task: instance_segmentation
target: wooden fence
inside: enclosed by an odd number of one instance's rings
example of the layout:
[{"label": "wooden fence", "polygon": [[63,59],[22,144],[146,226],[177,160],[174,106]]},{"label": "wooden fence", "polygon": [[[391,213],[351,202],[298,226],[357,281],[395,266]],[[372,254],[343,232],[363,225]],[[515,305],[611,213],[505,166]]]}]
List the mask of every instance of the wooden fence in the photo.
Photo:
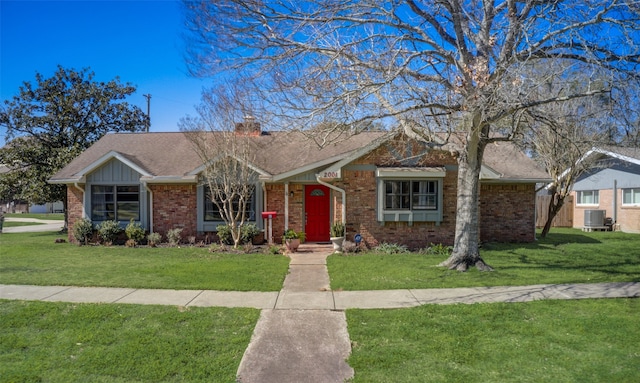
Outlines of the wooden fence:
[{"label": "wooden fence", "polygon": [[[573,227],[573,197],[568,195],[561,209],[552,221],[552,227]],[[547,220],[548,214],[548,207],[552,196],[548,195],[544,195],[542,196],[537,196],[536,203],[536,226],[540,228],[544,226]]]}]

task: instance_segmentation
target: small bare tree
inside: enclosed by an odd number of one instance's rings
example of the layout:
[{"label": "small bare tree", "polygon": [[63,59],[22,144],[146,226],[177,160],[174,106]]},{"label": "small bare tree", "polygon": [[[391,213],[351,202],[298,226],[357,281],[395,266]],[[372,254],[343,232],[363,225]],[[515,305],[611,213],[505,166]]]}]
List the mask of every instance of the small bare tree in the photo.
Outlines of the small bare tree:
[{"label": "small bare tree", "polygon": [[230,229],[235,249],[240,244],[242,237],[242,227],[248,218],[250,204],[254,195],[257,175],[252,166],[255,155],[255,146],[252,142],[252,136],[259,132],[259,124],[247,117],[248,110],[244,108],[245,100],[243,94],[237,87],[221,87],[203,92],[201,104],[197,107],[198,117],[183,118],[180,123],[180,128],[187,136],[202,162],[202,170],[200,181],[207,189],[207,198],[213,205],[220,217],[210,217],[214,219],[221,219]]},{"label": "small bare tree", "polygon": [[[524,147],[530,151],[537,161],[542,164],[552,178],[552,182],[545,187],[551,196],[548,208],[547,220],[541,233],[543,238],[548,234],[554,218],[560,211],[574,184],[580,175],[596,166],[596,162],[589,158],[585,158],[585,154],[594,147],[613,144],[624,137],[624,129],[620,129],[612,123],[609,107],[612,101],[608,92],[595,97],[579,97],[560,102],[547,103],[526,109],[518,117],[517,123],[523,125]],[[610,89],[603,80],[598,86],[597,78],[585,78],[584,74],[577,72],[572,82],[563,83],[565,90],[555,90],[557,85],[552,82],[546,82],[546,88],[541,86],[540,91],[551,93],[571,95],[586,93],[585,84],[593,89]],[[538,73],[541,83],[545,82],[546,74],[550,68],[542,68]]]}]

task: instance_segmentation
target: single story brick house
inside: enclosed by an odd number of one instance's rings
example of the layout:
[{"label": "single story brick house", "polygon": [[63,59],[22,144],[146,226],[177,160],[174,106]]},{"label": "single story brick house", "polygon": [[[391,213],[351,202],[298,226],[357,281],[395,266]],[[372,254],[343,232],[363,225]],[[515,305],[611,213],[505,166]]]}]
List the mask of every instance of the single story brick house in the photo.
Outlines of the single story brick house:
[{"label": "single story brick house", "polygon": [[590,225],[585,225],[585,215],[588,215],[587,221],[595,217],[594,211],[599,212],[598,217],[611,218],[616,230],[632,233],[640,233],[640,148],[624,147],[601,147],[592,149],[579,161],[596,160],[595,165],[588,171],[580,175],[574,184],[571,193],[574,198],[573,226],[577,228],[588,226],[603,226],[602,222],[590,222]]},{"label": "single story brick house", "polygon": [[[328,242],[330,224],[335,221],[345,221],[349,241],[358,233],[369,247],[384,242],[404,244],[411,248],[421,248],[433,243],[453,244],[456,212],[457,163],[452,150],[435,149],[401,135],[390,136],[388,132],[366,132],[344,138],[321,148],[298,132],[263,132],[259,130],[250,137],[256,155],[252,167],[258,175],[249,219],[262,229],[267,223],[260,213],[273,211],[277,213],[272,222],[274,240],[277,244],[286,228],[305,232],[308,242]],[[180,132],[107,134],[51,178],[49,182],[68,185],[68,216],[70,230],[78,219],[85,217],[97,224],[106,219],[116,219],[125,224],[132,218],[149,231],[164,234],[172,228],[181,227],[185,237],[214,238],[217,225],[221,223],[214,204],[206,200],[207,191],[200,178],[202,163],[185,134]],[[511,143],[497,141],[486,148],[480,182],[481,241],[529,242],[535,240],[535,184],[550,181],[547,174]]]}]

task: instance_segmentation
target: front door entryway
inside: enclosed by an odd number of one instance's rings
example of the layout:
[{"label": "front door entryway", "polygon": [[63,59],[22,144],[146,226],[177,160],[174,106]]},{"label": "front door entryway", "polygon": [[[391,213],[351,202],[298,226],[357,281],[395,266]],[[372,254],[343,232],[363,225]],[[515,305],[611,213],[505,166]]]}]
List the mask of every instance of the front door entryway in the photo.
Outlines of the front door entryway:
[{"label": "front door entryway", "polygon": [[305,185],[305,225],[306,241],[315,242],[328,241],[330,236],[329,230],[330,228],[330,189],[322,185]]}]

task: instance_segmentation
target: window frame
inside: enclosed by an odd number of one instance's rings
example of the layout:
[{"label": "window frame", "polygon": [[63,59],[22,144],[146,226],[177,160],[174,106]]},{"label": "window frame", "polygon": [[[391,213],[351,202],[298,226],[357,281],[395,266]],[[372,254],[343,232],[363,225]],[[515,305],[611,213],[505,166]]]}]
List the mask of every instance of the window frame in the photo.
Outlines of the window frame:
[{"label": "window frame", "polygon": [[[224,223],[224,221],[217,206],[210,197],[211,192],[208,185],[203,185],[202,202],[203,210],[202,208],[203,220],[206,223]],[[245,218],[245,222],[256,222],[256,208],[257,188],[254,186],[253,191],[248,204],[247,204],[249,216]],[[209,207],[211,208],[211,211],[216,212],[217,215],[213,214],[212,213],[213,217],[207,218]],[[237,206],[239,202],[235,202],[234,205]]]},{"label": "window frame", "polygon": [[[584,190],[576,191],[576,206],[599,206],[599,190],[595,189],[591,189],[593,190]],[[585,193],[592,193],[591,195],[594,201],[590,202],[586,202],[582,201],[584,200]]]},{"label": "window frame", "polygon": [[[443,204],[444,198],[443,187],[446,171],[444,167],[434,167],[432,168],[378,168],[376,172],[378,201],[377,206],[377,218],[380,223],[393,222],[407,222],[410,226],[415,222],[432,222],[438,225],[443,221]],[[388,186],[399,183],[403,183],[409,190],[399,190],[400,199],[396,198],[397,204],[388,206]],[[435,200],[433,204],[428,204],[423,207],[416,206],[416,198],[421,196],[431,198]],[[422,182],[426,182],[425,186],[427,193],[419,193],[420,186],[417,193],[414,188]]]},{"label": "window frame", "polygon": [[[407,210],[411,211],[418,210],[438,210],[438,181],[434,179],[384,179],[384,210]],[[425,201],[433,199],[433,203],[427,203],[421,204],[416,202],[422,197]],[[420,192],[423,184],[427,190]],[[419,189],[416,191],[416,185]]]},{"label": "window frame", "polygon": [[[634,187],[630,188],[622,188],[622,206],[627,207],[640,207],[640,187]],[[625,202],[625,198],[626,192],[630,192],[631,198],[631,202]]]},{"label": "window frame", "polygon": [[[141,211],[142,203],[141,188],[139,184],[112,183],[108,184],[92,184],[90,191],[90,217],[93,222],[102,222],[112,220],[120,222],[129,222],[132,218],[136,222],[141,222]],[[107,196],[112,197],[103,201],[97,201],[96,196],[100,194]],[[125,204],[136,205],[136,210],[122,208]],[[104,214],[96,215],[95,211],[101,206],[97,205],[103,205],[103,209],[97,210]],[[135,200],[126,198],[124,196],[134,196],[138,197]],[[138,190],[134,192],[130,191],[131,187]],[[102,189],[103,191],[99,193],[95,189]],[[124,214],[125,218],[121,218]]]}]

